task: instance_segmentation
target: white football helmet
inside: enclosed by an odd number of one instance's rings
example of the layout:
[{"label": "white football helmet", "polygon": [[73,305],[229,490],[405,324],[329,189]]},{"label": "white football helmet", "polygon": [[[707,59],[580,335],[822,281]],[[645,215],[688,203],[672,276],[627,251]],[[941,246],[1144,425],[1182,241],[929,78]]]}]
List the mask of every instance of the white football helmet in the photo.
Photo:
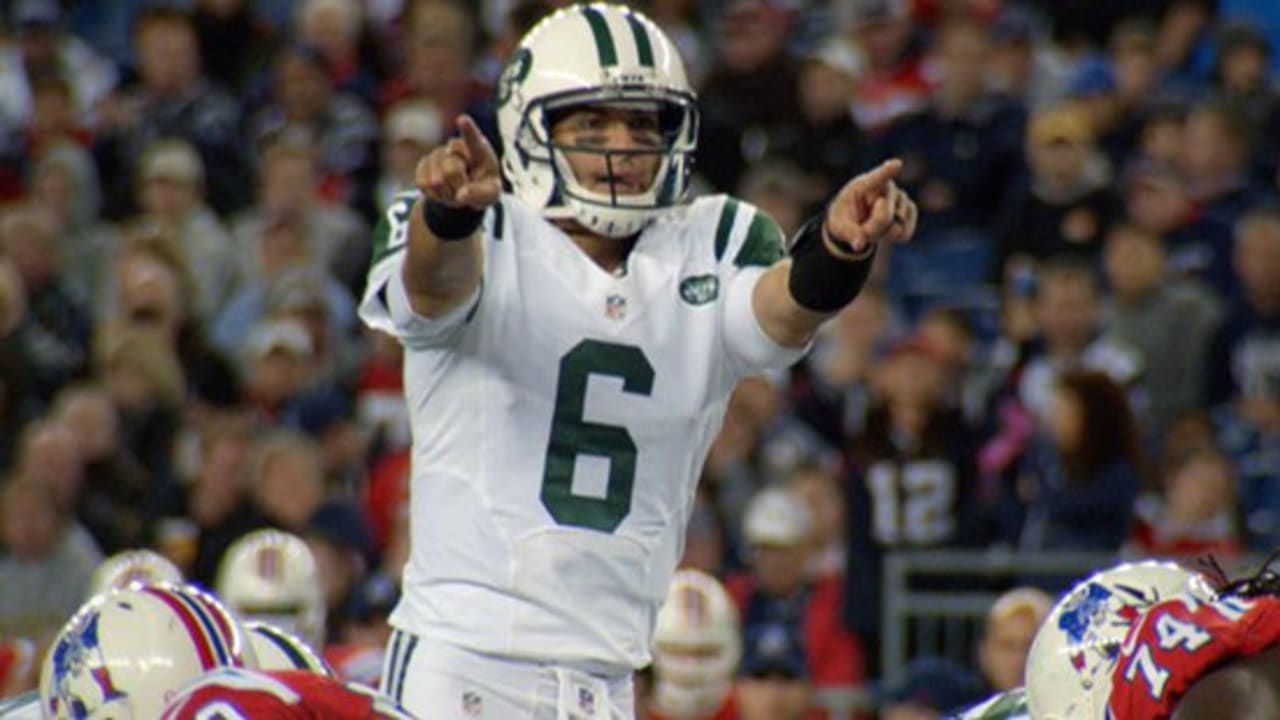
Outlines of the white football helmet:
[{"label": "white football helmet", "polygon": [[731,598],[717,579],[698,570],[684,569],[675,573],[664,604],[657,615],[654,638],[655,704],[661,713],[680,720],[703,717],[715,713],[728,695],[742,652],[738,613]]},{"label": "white football helmet", "polygon": [[259,669],[264,671],[283,670],[299,670],[332,677],[334,672],[308,645],[295,635],[266,623],[255,621],[247,621],[244,625],[248,640],[253,648]]},{"label": "white football helmet", "polygon": [[[698,134],[697,103],[677,48],[651,19],[622,5],[595,3],[567,7],[542,20],[523,38],[499,81],[497,116],[503,144],[503,169],[516,195],[548,218],[572,218],[598,235],[628,238],[684,198]],[[565,157],[565,148],[554,145],[551,135],[552,113],[557,110],[589,104],[658,111],[664,146],[651,151],[662,155],[652,185],[643,193],[623,195],[590,191],[579,182]],[[633,151],[577,150],[604,154],[611,169],[619,156]]]},{"label": "white football helmet", "polygon": [[280,531],[267,529],[252,532],[235,542],[227,551],[220,565],[216,586],[218,596],[243,619],[264,622],[297,635],[313,648],[323,647],[325,636],[326,604],[314,557],[306,543],[299,537]]},{"label": "white football helmet", "polygon": [[182,584],[184,580],[181,570],[165,557],[148,549],[125,550],[104,560],[95,570],[91,578],[89,596],[94,596],[112,589],[123,588],[133,583],[146,585],[167,583],[172,584]]},{"label": "white football helmet", "polygon": [[1059,601],[1038,631],[1029,653],[1026,670],[1028,705],[1033,720],[1086,720],[1105,717],[1111,686],[1111,674],[1127,632],[1151,605],[1188,591],[1202,599],[1212,598],[1213,592],[1204,577],[1169,562],[1147,562],[1127,563],[1097,573],[1079,583]]},{"label": "white football helmet", "polygon": [[43,662],[40,681],[41,705],[46,718],[85,720],[140,720],[159,717],[169,699],[183,686],[206,672],[221,667],[256,667],[256,660],[239,623],[215,598],[193,587],[170,585],[135,585],[96,596],[81,607],[57,635]]}]

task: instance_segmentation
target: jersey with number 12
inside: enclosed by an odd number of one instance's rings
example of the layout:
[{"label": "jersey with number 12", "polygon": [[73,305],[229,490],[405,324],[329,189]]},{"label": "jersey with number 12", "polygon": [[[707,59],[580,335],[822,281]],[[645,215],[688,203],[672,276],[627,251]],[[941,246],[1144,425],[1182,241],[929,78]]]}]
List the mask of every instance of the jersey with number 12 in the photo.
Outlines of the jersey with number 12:
[{"label": "jersey with number 12", "polygon": [[1280,598],[1262,597],[1247,600],[1229,597],[1206,601],[1187,594],[1152,606],[1129,631],[1113,672],[1108,711],[1112,720],[1160,720],[1171,716],[1179,701],[1195,681],[1232,659],[1250,657],[1280,644]]},{"label": "jersey with number 12", "polygon": [[719,195],[674,209],[641,232],[621,274],[608,273],[587,257],[562,231],[509,195],[484,214],[482,282],[472,297],[448,314],[429,320],[411,312],[402,276],[412,194],[391,205],[375,236],[374,258],[360,312],[367,325],[396,335],[405,347],[405,383],[414,441],[410,505],[412,545],[401,601],[390,622],[402,630],[484,653],[618,671],[646,665],[654,619],[682,550],[696,480],[738,379],[796,361],[802,351],[778,346],[763,333],[752,310],[752,291],[767,266],[782,256],[781,233],[774,221],[747,204]]}]

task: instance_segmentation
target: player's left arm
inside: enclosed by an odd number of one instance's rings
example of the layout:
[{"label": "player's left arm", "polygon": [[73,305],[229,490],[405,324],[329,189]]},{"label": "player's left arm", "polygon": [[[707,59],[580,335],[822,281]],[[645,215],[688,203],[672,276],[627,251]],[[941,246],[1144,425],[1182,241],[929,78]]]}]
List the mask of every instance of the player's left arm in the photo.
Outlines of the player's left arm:
[{"label": "player's left arm", "polygon": [[854,299],[867,280],[877,247],[882,241],[907,242],[914,233],[918,216],[916,204],[892,181],[902,170],[901,160],[891,159],[872,170],[853,178],[840,189],[821,215],[810,220],[797,234],[790,247],[790,256],[775,263],[759,280],[752,294],[752,308],[761,329],[775,342],[785,347],[802,347],[812,339],[820,325]]}]

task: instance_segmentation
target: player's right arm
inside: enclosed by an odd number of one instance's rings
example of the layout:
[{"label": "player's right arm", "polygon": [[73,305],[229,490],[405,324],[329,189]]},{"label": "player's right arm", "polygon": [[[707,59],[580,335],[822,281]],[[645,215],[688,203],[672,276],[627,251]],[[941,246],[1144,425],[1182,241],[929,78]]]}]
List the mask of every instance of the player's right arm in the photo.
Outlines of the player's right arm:
[{"label": "player's right arm", "polygon": [[483,261],[480,220],[485,210],[498,202],[502,190],[497,155],[471,118],[464,115],[457,120],[461,136],[451,139],[421,159],[415,171],[415,182],[422,194],[410,211],[406,259],[402,267],[402,278],[410,306],[415,313],[429,319],[440,318],[472,297],[480,281]]}]

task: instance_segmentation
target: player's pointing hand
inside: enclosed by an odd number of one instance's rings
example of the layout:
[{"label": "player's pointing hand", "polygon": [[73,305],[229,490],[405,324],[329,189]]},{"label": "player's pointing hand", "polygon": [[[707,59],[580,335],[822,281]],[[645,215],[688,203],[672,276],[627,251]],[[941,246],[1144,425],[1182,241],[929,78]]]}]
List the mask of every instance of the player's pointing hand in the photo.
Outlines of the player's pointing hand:
[{"label": "player's pointing hand", "polygon": [[452,138],[432,151],[420,160],[415,171],[415,183],[427,198],[450,207],[465,207],[481,211],[497,202],[502,191],[498,161],[493,148],[470,117],[462,114],[457,120],[460,136]]},{"label": "player's pointing hand", "polygon": [[918,218],[918,211],[915,204],[906,193],[897,187],[893,180],[902,172],[903,162],[892,158],[875,168],[852,179],[838,192],[828,209],[826,219],[826,239],[840,255],[860,256],[881,240],[904,242],[912,238]]}]

